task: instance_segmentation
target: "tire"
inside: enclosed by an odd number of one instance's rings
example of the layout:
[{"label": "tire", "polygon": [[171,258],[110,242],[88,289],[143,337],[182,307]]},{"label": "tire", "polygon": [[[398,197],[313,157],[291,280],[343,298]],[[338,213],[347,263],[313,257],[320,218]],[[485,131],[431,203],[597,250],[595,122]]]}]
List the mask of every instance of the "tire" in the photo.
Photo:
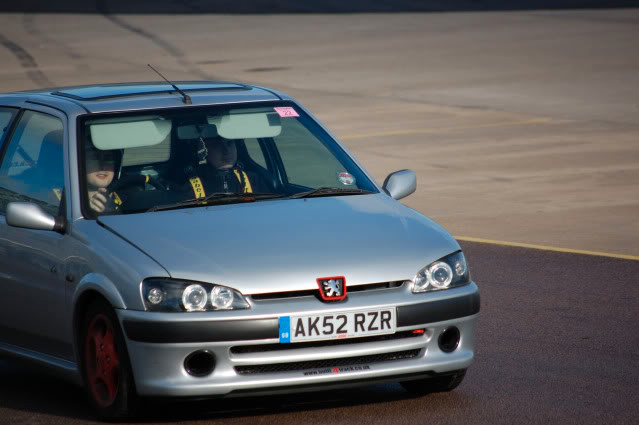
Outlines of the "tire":
[{"label": "tire", "polygon": [[414,380],[401,382],[401,384],[405,390],[418,395],[424,395],[432,393],[452,391],[460,385],[464,378],[466,373],[466,369],[462,369],[444,374],[437,375],[432,378]]},{"label": "tire", "polygon": [[131,416],[137,403],[137,398],[127,350],[118,320],[112,307],[106,302],[100,299],[92,302],[88,307],[81,329],[80,339],[82,343],[81,352],[81,371],[90,404],[93,406],[100,419],[107,421],[117,421]]}]

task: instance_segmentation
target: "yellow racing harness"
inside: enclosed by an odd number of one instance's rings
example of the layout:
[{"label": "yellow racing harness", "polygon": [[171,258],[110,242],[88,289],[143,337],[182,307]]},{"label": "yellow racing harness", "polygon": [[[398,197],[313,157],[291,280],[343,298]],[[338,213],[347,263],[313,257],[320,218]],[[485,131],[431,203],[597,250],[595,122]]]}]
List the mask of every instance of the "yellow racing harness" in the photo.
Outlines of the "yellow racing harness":
[{"label": "yellow racing harness", "polygon": [[[196,176],[189,179],[191,185],[196,199],[206,198],[206,194],[202,183],[200,178]],[[244,180],[244,184],[243,191],[245,193],[253,193],[251,185],[247,175],[244,171],[235,169],[234,173],[241,185]]]},{"label": "yellow racing harness", "polygon": [[112,192],[112,195],[115,206],[115,210],[118,210],[119,208],[122,204],[123,203],[121,199],[116,192]]}]

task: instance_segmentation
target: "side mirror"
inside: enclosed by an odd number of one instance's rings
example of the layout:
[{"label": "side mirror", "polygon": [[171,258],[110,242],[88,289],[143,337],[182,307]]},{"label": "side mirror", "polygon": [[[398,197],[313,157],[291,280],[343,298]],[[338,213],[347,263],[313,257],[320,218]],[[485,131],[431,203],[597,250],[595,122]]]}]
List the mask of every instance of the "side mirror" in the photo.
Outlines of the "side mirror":
[{"label": "side mirror", "polygon": [[26,202],[11,202],[7,204],[6,216],[7,224],[11,226],[36,230],[42,230],[64,232],[65,226],[65,221],[63,217],[54,217],[47,213],[37,204]]},{"label": "side mirror", "polygon": [[394,172],[388,175],[383,184],[383,189],[394,199],[398,200],[406,197],[416,191],[416,174],[411,170],[406,169]]}]

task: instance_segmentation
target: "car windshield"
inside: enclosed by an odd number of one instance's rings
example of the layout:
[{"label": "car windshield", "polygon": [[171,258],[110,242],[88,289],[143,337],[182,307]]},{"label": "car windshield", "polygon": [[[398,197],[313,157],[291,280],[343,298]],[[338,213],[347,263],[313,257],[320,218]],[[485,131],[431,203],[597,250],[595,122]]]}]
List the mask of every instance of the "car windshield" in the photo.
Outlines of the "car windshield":
[{"label": "car windshield", "polygon": [[331,137],[311,118],[292,102],[270,103],[181,108],[171,110],[84,117],[81,121],[79,151],[83,206],[87,216],[135,213],[218,204],[307,197],[357,195],[377,192],[375,185]]}]

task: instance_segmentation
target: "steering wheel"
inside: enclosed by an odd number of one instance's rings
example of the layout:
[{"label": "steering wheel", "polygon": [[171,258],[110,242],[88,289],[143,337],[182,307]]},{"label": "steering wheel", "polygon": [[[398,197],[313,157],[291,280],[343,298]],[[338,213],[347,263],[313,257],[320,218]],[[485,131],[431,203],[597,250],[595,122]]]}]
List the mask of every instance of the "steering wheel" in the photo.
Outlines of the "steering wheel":
[{"label": "steering wheel", "polygon": [[157,178],[152,176],[144,175],[134,175],[130,176],[123,177],[114,182],[110,187],[110,192],[116,192],[116,191],[134,187],[140,188],[144,188],[147,184],[153,187],[157,190],[166,191],[167,187]]}]

